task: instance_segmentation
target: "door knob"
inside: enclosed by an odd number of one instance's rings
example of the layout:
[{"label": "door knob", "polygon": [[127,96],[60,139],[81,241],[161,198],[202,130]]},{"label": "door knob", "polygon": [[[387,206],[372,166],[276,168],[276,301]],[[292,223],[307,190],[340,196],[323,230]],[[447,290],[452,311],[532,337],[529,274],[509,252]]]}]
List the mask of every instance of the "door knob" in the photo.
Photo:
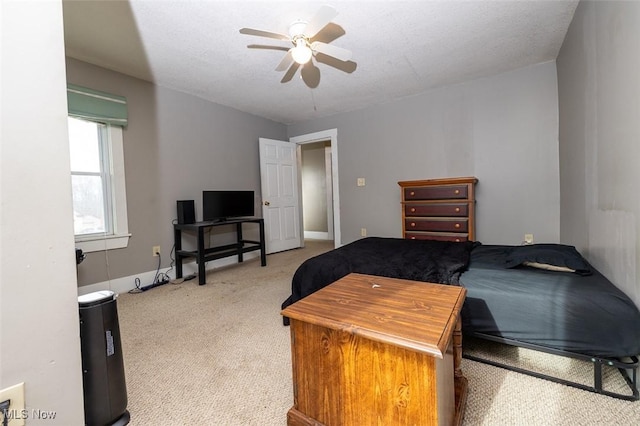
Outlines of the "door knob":
[{"label": "door knob", "polygon": [[265,201],[264,204],[265,206],[269,206],[270,204],[270,202],[269,201]]}]

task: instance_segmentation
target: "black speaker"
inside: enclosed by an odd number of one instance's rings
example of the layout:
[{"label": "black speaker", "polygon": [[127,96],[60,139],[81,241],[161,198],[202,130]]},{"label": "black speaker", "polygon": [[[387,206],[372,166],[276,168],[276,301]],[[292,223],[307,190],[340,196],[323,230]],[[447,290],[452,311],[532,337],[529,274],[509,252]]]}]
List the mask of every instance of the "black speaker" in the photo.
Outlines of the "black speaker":
[{"label": "black speaker", "polygon": [[178,224],[190,224],[195,223],[195,213],[194,200],[178,200],[177,203],[177,216]]}]

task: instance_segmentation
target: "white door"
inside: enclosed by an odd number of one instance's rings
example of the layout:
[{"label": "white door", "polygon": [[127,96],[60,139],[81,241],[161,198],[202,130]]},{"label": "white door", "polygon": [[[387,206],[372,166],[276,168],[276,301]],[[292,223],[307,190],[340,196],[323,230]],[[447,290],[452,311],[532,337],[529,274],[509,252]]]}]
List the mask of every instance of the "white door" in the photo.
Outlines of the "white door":
[{"label": "white door", "polygon": [[290,142],[259,138],[262,203],[262,208],[265,225],[266,253],[274,253],[303,246],[300,231],[300,224],[297,161],[296,154],[296,144]]}]

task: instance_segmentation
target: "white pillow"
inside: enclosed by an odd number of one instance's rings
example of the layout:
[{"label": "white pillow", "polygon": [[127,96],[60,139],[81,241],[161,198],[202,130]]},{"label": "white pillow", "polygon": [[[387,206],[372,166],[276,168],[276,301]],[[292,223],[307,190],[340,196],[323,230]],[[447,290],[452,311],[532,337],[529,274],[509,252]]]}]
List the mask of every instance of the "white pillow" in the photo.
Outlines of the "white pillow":
[{"label": "white pillow", "polygon": [[561,272],[575,272],[575,270],[567,267],[562,266],[558,266],[549,264],[535,262],[525,261],[521,264],[531,267],[545,270]]}]

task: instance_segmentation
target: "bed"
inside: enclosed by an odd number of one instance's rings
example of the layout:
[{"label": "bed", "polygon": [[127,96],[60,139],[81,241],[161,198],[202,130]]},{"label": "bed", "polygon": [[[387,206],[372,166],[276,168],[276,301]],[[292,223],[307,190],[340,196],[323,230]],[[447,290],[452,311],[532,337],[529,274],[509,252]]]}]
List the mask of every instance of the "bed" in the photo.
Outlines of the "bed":
[{"label": "bed", "polygon": [[[368,237],[304,261],[293,275],[291,296],[282,303],[282,309],[352,272],[421,281],[464,286],[468,291],[462,314],[462,332],[467,335],[589,361],[594,367],[594,385],[588,386],[515,368],[514,370],[595,392],[627,400],[638,400],[637,371],[640,348],[640,313],[632,301],[591,265],[571,246],[556,244],[539,244],[528,246],[506,246],[484,245],[477,242],[459,242]],[[617,367],[628,385],[631,394],[610,392],[602,388],[602,366]],[[482,359],[475,359],[505,368],[510,367]]]},{"label": "bed", "polygon": [[457,284],[461,274],[469,265],[471,249],[475,244],[470,242],[458,243],[429,240],[410,240],[391,238],[367,237],[307,260],[296,271],[292,280],[292,294],[282,305],[282,309],[352,272],[395,278],[446,284]]}]

